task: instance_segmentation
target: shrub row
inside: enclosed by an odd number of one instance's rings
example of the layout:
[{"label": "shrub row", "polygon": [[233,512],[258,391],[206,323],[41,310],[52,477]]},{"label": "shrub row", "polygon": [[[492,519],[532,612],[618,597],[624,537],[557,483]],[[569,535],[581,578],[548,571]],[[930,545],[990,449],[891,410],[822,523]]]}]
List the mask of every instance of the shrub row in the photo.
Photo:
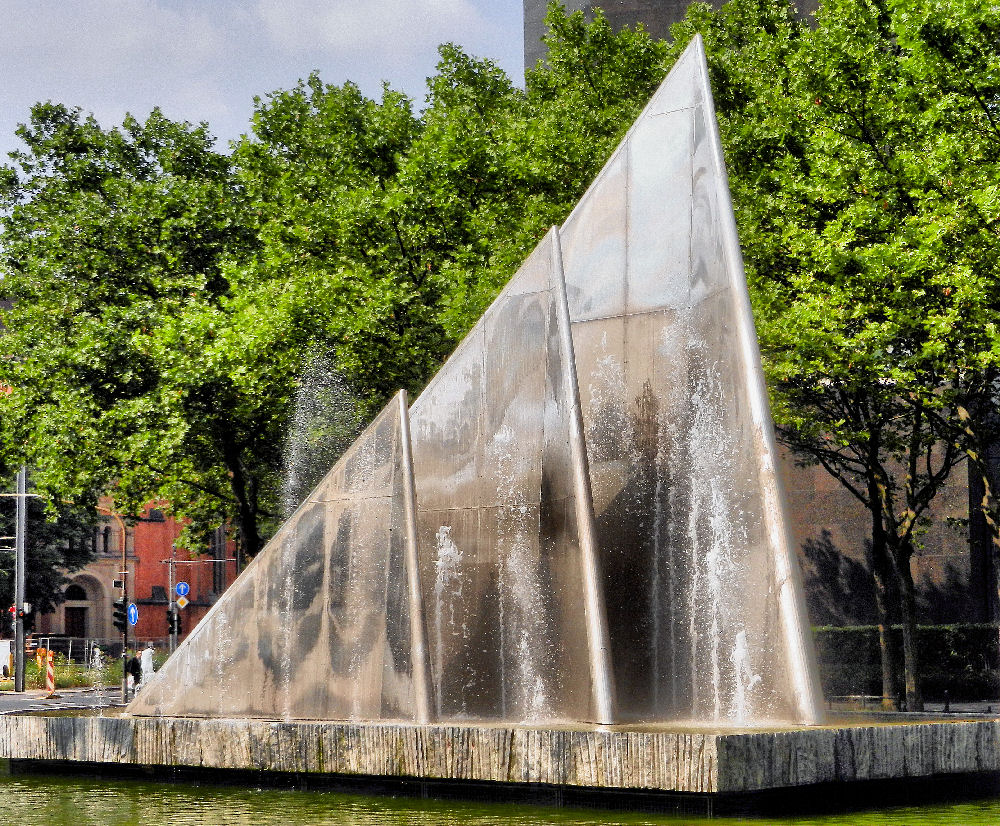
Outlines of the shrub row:
[{"label": "shrub row", "polygon": [[[996,700],[1000,695],[1000,673],[998,669],[998,650],[1000,646],[1000,628],[991,624],[956,624],[952,625],[918,626],[917,634],[921,683],[925,700],[942,700],[947,690],[950,699],[956,701]],[[814,628],[821,680],[826,697],[860,694],[881,695],[881,672],[877,626],[824,627]],[[892,643],[896,653],[898,684],[902,685],[902,634],[899,625],[892,628]]]}]

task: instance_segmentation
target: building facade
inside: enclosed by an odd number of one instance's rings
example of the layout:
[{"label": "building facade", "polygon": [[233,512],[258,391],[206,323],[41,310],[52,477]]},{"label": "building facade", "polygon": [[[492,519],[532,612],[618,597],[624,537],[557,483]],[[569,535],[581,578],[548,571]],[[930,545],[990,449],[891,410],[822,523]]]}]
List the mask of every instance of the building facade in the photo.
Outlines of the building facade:
[{"label": "building facade", "polygon": [[224,530],[218,530],[206,553],[195,554],[174,547],[182,527],[159,508],[151,506],[131,525],[112,513],[106,501],[100,508],[100,520],[93,538],[95,557],[87,566],[70,574],[64,593],[66,599],[54,612],[38,617],[35,634],[40,638],[53,637],[80,640],[100,640],[112,644],[121,637],[113,623],[113,603],[120,598],[120,591],[113,583],[121,578],[123,559],[128,578],[129,600],[138,607],[138,621],[129,635],[140,644],[149,641],[160,644],[168,637],[167,614],[172,567],[174,582],[183,581],[189,584],[188,603],[180,612],[183,639],[207,612],[236,576],[236,562]]}]

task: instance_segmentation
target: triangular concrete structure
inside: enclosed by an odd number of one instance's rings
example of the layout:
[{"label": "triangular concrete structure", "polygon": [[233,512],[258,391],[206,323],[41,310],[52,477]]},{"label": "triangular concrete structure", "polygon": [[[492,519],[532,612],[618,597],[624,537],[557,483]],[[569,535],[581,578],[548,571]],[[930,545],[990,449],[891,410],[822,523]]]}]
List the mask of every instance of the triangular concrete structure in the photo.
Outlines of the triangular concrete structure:
[{"label": "triangular concrete structure", "polygon": [[562,228],[549,233],[408,412],[399,397],[382,413],[129,707],[131,714],[246,716],[285,719],[679,722],[731,726],[819,720],[821,700],[797,567],[789,541],[776,467],[777,457],[702,44],[696,37]]}]

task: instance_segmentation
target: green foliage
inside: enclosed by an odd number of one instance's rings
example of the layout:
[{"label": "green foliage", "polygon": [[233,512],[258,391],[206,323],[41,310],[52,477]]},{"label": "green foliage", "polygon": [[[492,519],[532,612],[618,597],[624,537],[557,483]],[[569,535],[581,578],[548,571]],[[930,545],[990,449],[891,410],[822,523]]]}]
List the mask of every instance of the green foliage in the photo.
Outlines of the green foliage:
[{"label": "green foliage", "polygon": [[[90,687],[98,684],[98,677],[102,686],[111,687],[120,684],[121,664],[119,659],[117,663],[117,676],[113,672],[113,668],[108,668],[107,672],[100,675],[95,671],[77,663],[68,662],[64,656],[57,654],[55,658],[55,689]],[[46,689],[46,664],[39,668],[34,657],[25,656],[25,689],[30,690]],[[0,690],[13,690],[13,679],[0,680]]]},{"label": "green foliage", "polygon": [[[63,601],[62,593],[69,580],[66,575],[82,567],[92,560],[97,517],[93,508],[70,504],[62,504],[53,509],[47,509],[39,499],[28,499],[25,554],[25,600],[32,604],[35,615],[50,612]],[[14,604],[13,538],[0,541],[0,606],[6,607]],[[0,506],[0,535],[13,537],[15,519],[13,499],[5,499]],[[2,623],[9,627],[9,614],[4,611]]]},{"label": "green foliage", "polygon": [[386,87],[380,100],[367,99],[354,85],[328,86],[316,76],[257,100],[252,132],[228,157],[215,151],[207,127],[171,122],[156,111],[144,124],[129,117],[119,129],[102,129],[93,119],[58,104],[38,104],[19,134],[25,146],[0,173],[3,276],[12,305],[0,343],[0,380],[15,389],[0,405],[7,456],[31,461],[34,479],[51,502],[92,499],[94,491],[111,490],[119,513],[135,516],[150,499],[168,500],[176,515],[187,518],[192,543],[222,521],[238,526],[242,549],[252,556],[279,514],[281,449],[299,379],[311,352],[331,353],[361,416],[370,414],[401,386],[417,393],[549,227],[564,218],[663,75],[667,49],[640,32],[613,33],[601,16],[591,24],[554,6],[550,12],[552,68],[531,73],[527,91],[518,90],[497,66],[446,44],[420,116],[406,97]]},{"label": "green foliage", "polygon": [[[185,348],[177,330],[191,327],[224,302],[231,289],[221,264],[238,256],[251,238],[237,217],[240,202],[230,174],[230,160],[212,151],[206,128],[172,123],[155,111],[144,124],[128,117],[120,129],[104,130],[80,113],[55,104],[38,104],[19,134],[27,149],[13,155],[0,189],[4,285],[13,307],[5,314],[0,379],[14,390],[6,398],[3,412],[10,456],[31,461],[34,480],[50,504],[65,500],[93,503],[95,492],[114,488],[118,508],[133,515],[161,489],[192,473],[196,484],[176,501],[181,506],[208,492],[221,502],[219,444],[233,431],[229,406],[198,404],[214,394],[224,404],[227,382],[197,371],[190,352],[202,353],[201,343]],[[193,409],[212,412],[202,419],[187,415]]]},{"label": "green foliage", "polygon": [[[944,700],[946,690],[950,700],[971,702],[995,699],[1000,686],[997,626],[986,624],[957,624],[941,626],[917,626],[917,635],[923,655],[923,682],[926,695],[935,700]],[[820,627],[814,629],[823,693],[828,697],[854,695],[882,696],[878,629],[874,626],[853,626],[849,627]],[[897,626],[892,629],[892,642],[898,658],[902,650],[902,629]]]}]

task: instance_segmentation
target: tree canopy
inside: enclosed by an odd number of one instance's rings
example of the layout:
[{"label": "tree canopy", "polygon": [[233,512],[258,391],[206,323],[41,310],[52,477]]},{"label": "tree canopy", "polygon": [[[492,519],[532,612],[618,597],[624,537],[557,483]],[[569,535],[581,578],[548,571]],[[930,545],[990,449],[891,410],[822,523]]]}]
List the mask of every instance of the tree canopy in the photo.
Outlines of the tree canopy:
[{"label": "tree canopy", "polygon": [[601,17],[593,23],[552,10],[551,68],[538,68],[521,91],[494,65],[446,44],[423,110],[387,86],[379,100],[367,99],[352,83],[332,87],[313,75],[295,87],[257,99],[251,132],[226,155],[215,149],[207,126],[171,122],[159,113],[108,129],[66,105],[38,104],[18,133],[25,147],[0,174],[0,220],[5,291],[12,302],[0,341],[0,379],[14,389],[2,405],[9,454],[32,464],[35,481],[54,502],[110,490],[119,513],[135,516],[149,499],[164,499],[188,523],[191,542],[222,522],[238,526],[241,549],[252,557],[281,512],[281,455],[297,385],[312,352],[329,353],[362,419],[401,387],[417,393],[550,225],[563,219],[661,78],[666,48],[641,32],[614,33]]}]

